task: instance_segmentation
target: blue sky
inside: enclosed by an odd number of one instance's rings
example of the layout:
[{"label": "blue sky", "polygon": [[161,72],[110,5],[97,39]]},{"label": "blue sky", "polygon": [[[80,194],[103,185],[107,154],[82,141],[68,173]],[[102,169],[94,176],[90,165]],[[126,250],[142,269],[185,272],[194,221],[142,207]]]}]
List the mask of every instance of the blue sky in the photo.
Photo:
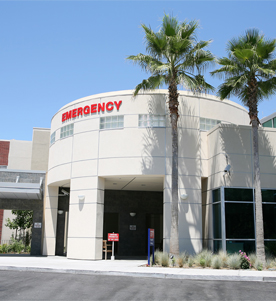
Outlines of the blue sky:
[{"label": "blue sky", "polygon": [[[141,22],[151,26],[155,31],[159,28],[164,12],[175,15],[179,20],[199,20],[201,28],[198,32],[199,39],[213,40],[209,49],[218,57],[225,55],[225,47],[228,40],[241,34],[248,28],[258,28],[269,38],[276,38],[275,14],[276,2],[272,1],[4,1],[0,1],[0,86],[1,96],[0,139],[32,140],[32,127],[50,127],[52,116],[64,105],[76,99],[90,95],[105,92],[132,89],[148,75],[124,59],[129,55],[145,52]],[[268,101],[259,104],[259,118],[264,117],[276,111],[276,95]],[[210,83],[217,87],[222,81],[207,76]]]}]

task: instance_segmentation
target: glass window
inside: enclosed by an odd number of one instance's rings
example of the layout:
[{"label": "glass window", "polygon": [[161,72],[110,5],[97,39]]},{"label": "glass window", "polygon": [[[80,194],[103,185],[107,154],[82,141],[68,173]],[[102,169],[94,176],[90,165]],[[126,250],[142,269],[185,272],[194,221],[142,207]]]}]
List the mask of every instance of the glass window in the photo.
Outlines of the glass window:
[{"label": "glass window", "polygon": [[100,129],[106,129],[123,128],[124,126],[124,116],[122,115],[118,116],[116,116],[102,117],[100,119]]},{"label": "glass window", "polygon": [[266,254],[271,255],[275,257],[276,257],[276,241],[266,241],[264,242],[265,246],[265,250]]},{"label": "glass window", "polygon": [[55,141],[55,136],[56,132],[55,132],[51,134],[50,141],[50,145],[52,145]]},{"label": "glass window", "polygon": [[74,125],[73,123],[68,125],[67,125],[61,128],[60,137],[61,138],[63,138],[73,135],[74,129]]},{"label": "glass window", "polygon": [[221,203],[215,203],[217,204],[213,204],[213,230],[214,238],[220,239],[222,238],[221,233]]},{"label": "glass window", "polygon": [[262,126],[264,127],[268,127],[272,128],[273,127],[272,124],[272,120],[273,119],[269,120],[263,123]]},{"label": "glass window", "polygon": [[214,240],[213,243],[214,249],[214,253],[218,253],[222,248],[222,241],[220,240]]},{"label": "glass window", "polygon": [[226,238],[231,239],[231,238],[242,239],[255,239],[254,227],[254,223],[253,204],[247,203],[225,203],[225,208],[226,230]]},{"label": "glass window", "polygon": [[273,127],[276,128],[276,118],[273,118]]},{"label": "glass window", "polygon": [[276,190],[270,190],[262,189],[262,202],[275,202],[276,204]]},{"label": "glass window", "polygon": [[253,193],[252,189],[247,189],[229,188],[225,188],[225,201],[234,201],[249,202],[253,202]]},{"label": "glass window", "polygon": [[140,114],[139,117],[139,127],[165,127],[165,115],[154,115]]},{"label": "glass window", "polygon": [[276,239],[276,204],[263,204],[263,213],[264,231],[264,238],[267,239]]},{"label": "glass window", "polygon": [[227,253],[238,253],[239,251],[240,250],[247,253],[247,254],[256,252],[255,251],[255,240],[251,241],[238,241],[228,240],[230,241],[226,241],[226,249]]},{"label": "glass window", "polygon": [[216,125],[222,122],[218,120],[204,118],[200,118],[200,130],[205,130],[207,131],[214,127]]},{"label": "glass window", "polygon": [[213,190],[213,203],[218,202],[222,201],[221,200],[220,189],[215,189],[217,190]]}]

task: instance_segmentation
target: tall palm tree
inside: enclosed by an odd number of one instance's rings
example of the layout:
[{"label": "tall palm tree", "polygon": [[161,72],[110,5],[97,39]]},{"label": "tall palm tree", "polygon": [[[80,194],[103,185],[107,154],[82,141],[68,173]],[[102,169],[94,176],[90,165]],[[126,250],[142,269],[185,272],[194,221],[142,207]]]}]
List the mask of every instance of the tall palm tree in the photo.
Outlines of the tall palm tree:
[{"label": "tall palm tree", "polygon": [[272,95],[276,92],[276,60],[273,58],[276,45],[276,40],[271,40],[265,39],[264,35],[261,35],[257,29],[246,30],[245,35],[235,39],[230,40],[227,45],[227,49],[228,57],[219,58],[218,63],[223,66],[210,74],[224,76],[225,80],[223,84],[219,86],[218,94],[222,100],[233,95],[238,96],[241,101],[249,108],[249,112],[250,122],[252,127],[254,162],[254,177],[256,224],[256,253],[259,260],[264,264],[265,262],[264,237],[263,224],[262,201],[260,175],[258,143],[258,127],[260,123],[258,117],[258,105],[260,101]]},{"label": "tall palm tree", "polygon": [[[149,78],[144,80],[135,87],[134,96],[138,94],[140,90],[153,90],[164,85],[168,85],[169,99],[168,103],[172,128],[172,174],[171,193],[172,197],[171,208],[171,218],[170,251],[171,254],[179,254],[178,208],[178,133],[177,128],[178,116],[178,84],[194,91],[207,91],[214,88],[206,83],[201,73],[214,59],[213,55],[208,51],[203,49],[209,45],[210,41],[196,41],[196,34],[195,32],[199,25],[196,21],[186,22],[180,22],[174,17],[165,14],[159,31],[155,32],[149,27],[141,23],[141,25],[145,33],[145,40],[147,55],[141,54],[129,56],[128,59],[134,63],[139,65],[142,69],[151,74]],[[197,74],[193,75],[196,68]]]}]

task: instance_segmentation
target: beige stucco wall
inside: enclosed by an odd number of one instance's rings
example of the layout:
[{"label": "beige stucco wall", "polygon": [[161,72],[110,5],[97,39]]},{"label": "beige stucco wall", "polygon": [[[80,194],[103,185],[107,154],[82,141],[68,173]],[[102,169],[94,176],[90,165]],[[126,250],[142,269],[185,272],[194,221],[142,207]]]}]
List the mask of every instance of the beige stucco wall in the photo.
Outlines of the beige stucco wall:
[{"label": "beige stucco wall", "polygon": [[48,169],[49,145],[50,147],[50,129],[40,128],[33,128],[32,150],[31,167],[32,170],[42,170],[47,171]]},{"label": "beige stucco wall", "polygon": [[9,151],[8,164],[7,168],[9,169],[26,170],[30,170],[31,168],[31,163],[32,145],[32,141],[31,141],[10,140],[10,147]]},{"label": "beige stucco wall", "polygon": [[[164,249],[168,251],[170,234],[171,178],[171,132],[167,102],[167,90],[160,90],[155,92],[144,93],[133,99],[131,91],[123,91],[106,93],[83,98],[70,103],[59,110],[52,119],[51,133],[56,132],[56,142],[50,146],[48,172],[48,185],[47,200],[48,212],[45,216],[45,229],[46,229],[44,254],[54,255],[54,246],[56,203],[57,189],[52,195],[49,191],[64,185],[71,188],[70,200],[68,240],[68,258],[101,259],[101,253],[104,200],[105,178],[112,176],[125,176],[130,175],[140,177],[147,175],[164,178],[163,190],[164,194],[164,218],[163,222],[164,232]],[[180,91],[179,104],[179,196],[184,193],[188,195],[188,200],[179,200],[179,229],[180,249],[188,251],[192,253],[200,251],[202,247],[202,207],[201,178],[207,176],[214,167],[210,166],[210,153],[215,151],[208,149],[207,144],[210,139],[206,132],[199,131],[199,121],[201,117],[219,120],[227,124],[233,123],[248,124],[248,116],[246,110],[240,106],[230,101],[220,101],[216,97],[204,95],[200,96]],[[123,100],[118,112],[116,108],[111,112],[101,112],[86,116],[80,116],[62,123],[62,114],[70,110],[90,104]],[[166,128],[138,128],[138,122],[139,114],[150,114],[166,115]],[[124,115],[124,129],[99,130],[99,120],[101,116]],[[74,135],[60,140],[60,127],[74,122]],[[81,205],[78,199],[78,195],[85,195],[85,200]],[[214,147],[219,147],[214,136]]]},{"label": "beige stucco wall", "polygon": [[[252,129],[250,125],[246,126],[220,124],[207,133],[208,156],[208,176],[206,192],[203,192],[206,202],[204,217],[206,221],[205,226],[205,238],[212,238],[213,234],[212,227],[212,190],[221,187],[232,187],[239,188],[254,187],[254,164],[252,138]],[[276,185],[276,129],[272,128],[265,128],[259,127],[258,133],[259,135],[259,154],[261,177],[261,185],[262,189],[275,189]],[[228,163],[231,165],[230,174],[225,174],[224,169]]]}]

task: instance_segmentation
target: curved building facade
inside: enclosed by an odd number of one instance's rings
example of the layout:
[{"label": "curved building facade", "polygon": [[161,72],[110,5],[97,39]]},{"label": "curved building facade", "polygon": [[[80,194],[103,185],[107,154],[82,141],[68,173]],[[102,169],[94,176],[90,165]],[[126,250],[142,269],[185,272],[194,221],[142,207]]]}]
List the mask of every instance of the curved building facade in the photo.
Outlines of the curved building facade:
[{"label": "curved building facade", "polygon": [[[167,102],[168,96],[167,90],[159,90],[155,92],[144,92],[133,99],[131,91],[123,91],[100,94],[79,99],[64,106],[52,117],[51,134],[45,201],[43,253],[47,255],[61,255],[65,253],[68,258],[83,259],[102,259],[102,245],[109,232],[117,232],[121,235],[116,247],[116,256],[121,257],[146,255],[147,228],[156,228],[155,244],[157,248],[169,251],[171,202],[171,127]],[[216,207],[212,207],[214,192],[218,189],[219,198],[223,197],[225,191],[220,187],[252,188],[252,158],[249,120],[247,110],[231,101],[222,101],[211,95],[197,95],[180,91],[179,100],[179,232],[180,250],[192,253],[198,252],[205,246],[226,248],[227,238],[224,213],[220,210],[220,223],[222,227],[219,234],[215,234],[213,229]],[[274,183],[264,180],[265,186],[272,190]],[[227,165],[231,165],[231,173],[223,171]],[[273,129],[271,139],[275,139]]]}]

